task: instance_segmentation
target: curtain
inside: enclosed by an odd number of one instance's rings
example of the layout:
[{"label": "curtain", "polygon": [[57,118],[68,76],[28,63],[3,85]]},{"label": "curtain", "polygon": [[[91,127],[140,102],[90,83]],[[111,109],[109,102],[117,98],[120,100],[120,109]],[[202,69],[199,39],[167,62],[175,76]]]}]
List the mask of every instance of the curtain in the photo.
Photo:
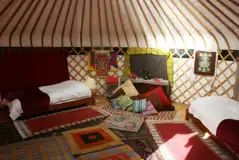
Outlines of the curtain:
[{"label": "curtain", "polygon": [[130,73],[130,55],[136,55],[151,54],[165,56],[167,57],[167,69],[168,79],[171,84],[173,83],[173,62],[172,53],[168,51],[164,51],[159,49],[151,48],[128,48],[128,49],[125,55],[124,68],[124,76],[128,76]]},{"label": "curtain", "polygon": [[135,74],[143,79],[143,75],[142,71],[143,69],[147,69],[152,77],[153,78],[160,78],[166,80],[168,80],[167,69],[167,56],[156,55],[152,54],[144,54],[140,55],[130,55],[130,66],[131,72],[137,73]]},{"label": "curtain", "polygon": [[239,61],[237,61],[237,65],[236,76],[235,74],[236,78],[235,76],[235,82],[234,93],[233,98],[238,101],[239,101]]}]

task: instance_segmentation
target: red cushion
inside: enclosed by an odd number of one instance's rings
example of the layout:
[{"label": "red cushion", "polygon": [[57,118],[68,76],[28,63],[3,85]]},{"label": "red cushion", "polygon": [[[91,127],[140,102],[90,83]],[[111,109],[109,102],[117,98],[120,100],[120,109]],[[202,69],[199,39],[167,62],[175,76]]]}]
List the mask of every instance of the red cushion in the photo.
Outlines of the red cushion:
[{"label": "red cushion", "polygon": [[112,76],[108,76],[106,79],[106,83],[109,84],[118,84],[118,77]]},{"label": "red cushion", "polygon": [[143,96],[153,104],[157,111],[168,110],[174,110],[174,106],[173,108],[170,100],[169,100],[164,91],[162,88],[163,87],[158,87],[144,94]]}]

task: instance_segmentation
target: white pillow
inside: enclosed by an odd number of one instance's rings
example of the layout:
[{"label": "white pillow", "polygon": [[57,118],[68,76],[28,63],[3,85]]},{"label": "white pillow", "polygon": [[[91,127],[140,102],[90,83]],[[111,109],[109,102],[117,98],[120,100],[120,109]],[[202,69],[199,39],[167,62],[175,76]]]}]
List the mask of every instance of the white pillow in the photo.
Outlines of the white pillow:
[{"label": "white pillow", "polygon": [[92,78],[88,76],[85,81],[85,82],[83,83],[91,89],[96,89],[96,83],[95,79]]}]

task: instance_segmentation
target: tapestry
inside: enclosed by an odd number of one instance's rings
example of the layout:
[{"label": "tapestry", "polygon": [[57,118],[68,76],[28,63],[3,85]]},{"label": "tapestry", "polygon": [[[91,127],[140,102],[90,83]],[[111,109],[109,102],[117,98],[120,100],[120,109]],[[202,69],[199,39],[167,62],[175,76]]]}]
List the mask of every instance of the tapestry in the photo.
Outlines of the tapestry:
[{"label": "tapestry", "polygon": [[77,108],[55,113],[49,114],[34,118],[30,119],[20,120],[15,121],[14,124],[19,133],[22,137],[22,138],[26,138],[53,131],[53,130],[57,130],[71,126],[72,126],[83,123],[100,118],[104,117],[107,115],[102,113],[90,107],[80,107],[82,108]]},{"label": "tapestry", "polygon": [[101,50],[94,50],[96,51],[91,51],[88,55],[88,69],[91,70],[95,70],[101,73],[104,71],[109,71],[116,72],[118,69],[117,54],[118,56],[117,52],[113,52]]},{"label": "tapestry", "polygon": [[143,113],[138,113],[130,112],[122,110],[116,109],[113,108],[110,103],[104,106],[100,107],[98,107],[93,106],[91,107],[98,111],[107,115],[117,116],[130,115],[136,116],[139,117],[143,117],[148,120],[172,120],[176,118],[177,118],[179,112],[177,111],[164,111],[158,112],[158,113],[154,115],[144,116]]},{"label": "tapestry", "polygon": [[36,159],[43,160],[55,159],[64,160],[74,160],[74,158],[71,153],[69,146],[63,136],[59,136],[61,137],[57,137],[41,138],[35,139],[7,145],[0,147],[0,159],[6,160],[10,160],[14,159],[19,160],[38,160]]},{"label": "tapestry", "polygon": [[163,121],[147,120],[146,122],[148,127],[158,146],[157,155],[162,159],[182,159],[186,160],[197,159],[213,159],[217,160],[226,159],[233,159],[224,151],[209,137],[205,138],[205,134],[196,127],[193,123],[186,121]]},{"label": "tapestry", "polygon": [[110,116],[103,121],[102,124],[106,125],[109,128],[120,130],[128,131],[133,132],[138,132],[138,131],[142,125],[144,121],[144,118],[142,117],[138,117],[130,115],[125,115],[127,116]]},{"label": "tapestry", "polygon": [[84,154],[109,148],[125,144],[116,136],[116,135],[105,126],[103,125],[96,125],[98,126],[89,127],[81,129],[70,130],[70,131],[63,132],[63,134],[67,140],[67,141],[70,146],[72,154],[75,155]]},{"label": "tapestry", "polygon": [[78,160],[143,160],[132,148],[126,145],[124,145],[122,146],[116,147],[102,151],[89,154],[81,156],[75,159]]}]

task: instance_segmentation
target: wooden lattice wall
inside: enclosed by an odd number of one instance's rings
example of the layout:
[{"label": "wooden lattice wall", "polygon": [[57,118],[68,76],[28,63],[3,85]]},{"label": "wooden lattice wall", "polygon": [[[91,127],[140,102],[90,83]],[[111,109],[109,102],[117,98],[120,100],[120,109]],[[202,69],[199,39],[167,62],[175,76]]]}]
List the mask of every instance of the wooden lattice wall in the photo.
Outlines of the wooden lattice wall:
[{"label": "wooden lattice wall", "polygon": [[[171,98],[173,101],[181,103],[189,103],[198,97],[203,97],[209,95],[224,95],[232,98],[233,92],[233,88],[235,81],[234,75],[236,68],[236,60],[238,60],[239,55],[238,51],[233,51],[230,53],[227,51],[220,51],[219,56],[217,67],[217,71],[218,75],[212,89],[211,90],[210,84],[212,77],[201,76],[197,76],[194,82],[191,81],[191,77],[193,70],[192,64],[193,60],[193,56],[194,50],[186,49],[174,49],[170,51],[173,53],[174,61],[174,81],[172,89]],[[87,75],[94,77],[97,82],[97,94],[99,95],[104,94],[106,86],[105,82],[105,78],[94,76],[96,75],[94,71],[88,71],[87,67],[88,67],[87,57],[86,53],[92,49],[89,48],[80,48],[76,49],[72,49],[68,58],[69,68],[70,75],[72,79],[75,79],[80,81],[84,80]],[[110,75],[122,76],[124,67],[124,57],[123,55],[127,49],[123,48],[113,48],[120,54],[118,57],[119,68],[118,72],[109,72]]]}]

